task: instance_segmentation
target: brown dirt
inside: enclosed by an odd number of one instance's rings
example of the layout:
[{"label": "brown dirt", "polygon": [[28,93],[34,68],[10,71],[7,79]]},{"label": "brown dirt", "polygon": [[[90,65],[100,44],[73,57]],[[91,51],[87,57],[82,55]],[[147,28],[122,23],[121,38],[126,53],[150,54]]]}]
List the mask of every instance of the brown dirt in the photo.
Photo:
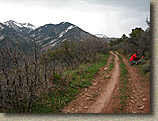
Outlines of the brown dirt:
[{"label": "brown dirt", "polygon": [[110,103],[114,101],[112,94],[113,94],[115,88],[116,92],[118,87],[119,81],[120,69],[119,65],[119,61],[118,61],[119,59],[117,55],[112,52],[111,53],[113,56],[114,54],[114,65],[115,65],[112,71],[110,80],[109,80],[107,84],[105,85],[104,90],[102,93],[93,104],[94,105],[91,105],[88,109],[86,113],[113,113],[111,112],[113,109],[114,106],[115,108],[115,103]]},{"label": "brown dirt", "polygon": [[130,96],[130,97],[127,101],[127,105],[125,111],[125,113],[150,113],[150,83],[145,77],[141,76],[141,75],[136,67],[130,66],[129,62],[121,55],[121,57],[122,57],[128,71],[128,75],[129,79],[128,80],[129,84],[129,88],[128,92]]},{"label": "brown dirt", "polygon": [[[112,91],[113,92],[115,88],[116,90],[115,86],[118,86],[119,78],[119,72],[120,72],[119,68],[118,59],[117,55],[112,52],[111,51],[111,55],[108,60],[107,65],[101,68],[100,69],[98,73],[95,77],[92,83],[92,86],[83,90],[80,94],[76,96],[76,99],[70,102],[68,106],[64,108],[63,113],[102,113],[104,108],[107,108],[112,95]],[[115,65],[112,71],[108,72],[108,70],[106,70],[112,61],[112,57],[114,56],[114,61]]]},{"label": "brown dirt", "polygon": [[[115,113],[116,110],[119,105],[120,102],[118,98],[119,92],[118,90],[119,86],[119,78],[120,74],[119,59],[117,55],[111,51],[111,55],[108,60],[107,65],[101,68],[95,77],[93,81],[91,86],[80,91],[80,94],[76,96],[75,100],[71,101],[68,105],[68,106],[64,108],[62,112],[65,113]],[[130,66],[128,61],[122,56],[125,64],[128,71],[129,83],[128,92],[130,96],[127,101],[127,105],[125,108],[124,113],[149,113],[150,111],[150,83],[145,80],[139,73],[137,69],[137,68]],[[106,70],[109,66],[112,61],[113,56],[114,58],[114,68],[110,71]]]}]

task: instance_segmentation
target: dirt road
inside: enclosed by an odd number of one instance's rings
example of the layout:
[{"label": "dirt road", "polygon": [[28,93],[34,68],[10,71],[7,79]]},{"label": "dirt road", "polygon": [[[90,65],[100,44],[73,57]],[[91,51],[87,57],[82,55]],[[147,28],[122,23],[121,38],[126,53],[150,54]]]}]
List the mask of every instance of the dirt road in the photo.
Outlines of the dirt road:
[{"label": "dirt road", "polygon": [[118,86],[119,80],[120,70],[119,63],[118,59],[119,60],[117,55],[112,52],[111,53],[114,57],[114,67],[112,71],[110,80],[108,82],[104,87],[104,91],[103,89],[102,93],[96,100],[93,104],[94,105],[90,105],[90,106],[86,112],[87,113],[103,113],[102,111],[103,109],[107,109],[109,106],[109,102],[111,98],[112,94],[114,90],[115,88],[116,90],[115,86]]},{"label": "dirt road", "polygon": [[[101,68],[100,69],[98,73],[95,77],[93,81],[91,86],[82,90],[80,94],[76,96],[76,99],[70,102],[68,106],[64,108],[62,112],[65,113],[115,113],[117,107],[119,106],[120,102],[117,97],[118,97],[119,92],[118,87],[119,89],[119,78],[120,74],[119,59],[117,55],[120,53],[116,54],[112,52],[110,52],[111,55],[108,60],[107,65]],[[146,84],[149,82],[143,81],[139,81],[144,79],[139,74],[136,68],[130,66],[127,60],[122,56],[128,71],[129,81],[129,90],[130,97],[127,101],[127,105],[124,111],[124,113],[149,113],[150,111],[150,84]],[[112,61],[112,58],[114,58],[114,68],[110,71],[108,71],[109,66]]]},{"label": "dirt road", "polygon": [[[124,112],[129,113],[150,113],[150,82],[146,80],[146,78],[142,76],[141,75],[139,71],[134,67],[129,65],[129,62],[121,55],[128,71],[128,75],[129,79],[128,78],[129,82],[128,80],[129,86],[129,90],[128,90],[130,97],[127,101],[126,111]],[[115,52],[118,54],[120,53]]]}]

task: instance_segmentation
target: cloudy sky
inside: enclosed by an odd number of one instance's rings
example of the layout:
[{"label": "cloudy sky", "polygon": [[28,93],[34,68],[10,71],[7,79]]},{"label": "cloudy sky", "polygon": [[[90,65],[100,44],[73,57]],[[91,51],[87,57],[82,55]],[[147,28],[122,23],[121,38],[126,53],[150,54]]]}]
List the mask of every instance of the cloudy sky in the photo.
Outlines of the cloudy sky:
[{"label": "cloudy sky", "polygon": [[108,36],[109,37],[121,37],[123,33],[124,34],[128,35],[134,27],[141,27],[146,30],[147,26],[145,22],[147,16],[150,17],[150,0],[0,0],[0,22],[4,22],[9,20],[13,20],[20,23],[30,23],[38,27],[48,23],[57,24],[61,22],[65,21],[69,22],[78,26],[84,30],[91,33],[92,34],[104,34]]}]

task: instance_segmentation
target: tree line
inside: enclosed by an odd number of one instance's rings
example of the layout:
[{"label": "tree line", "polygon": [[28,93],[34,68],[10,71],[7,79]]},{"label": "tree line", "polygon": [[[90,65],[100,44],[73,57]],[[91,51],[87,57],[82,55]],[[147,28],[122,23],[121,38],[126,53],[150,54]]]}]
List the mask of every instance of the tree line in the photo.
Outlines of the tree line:
[{"label": "tree line", "polygon": [[132,29],[132,31],[129,35],[129,37],[127,37],[124,33],[121,38],[117,39],[117,41],[111,41],[110,45],[113,51],[114,50],[119,50],[121,48],[124,54],[135,53],[133,52],[139,51],[142,55],[146,55],[147,58],[150,58],[150,45],[151,41],[150,36],[150,23],[151,22],[147,21],[146,22],[148,26],[149,27],[145,30],[141,29],[143,28],[137,27],[134,29]]}]

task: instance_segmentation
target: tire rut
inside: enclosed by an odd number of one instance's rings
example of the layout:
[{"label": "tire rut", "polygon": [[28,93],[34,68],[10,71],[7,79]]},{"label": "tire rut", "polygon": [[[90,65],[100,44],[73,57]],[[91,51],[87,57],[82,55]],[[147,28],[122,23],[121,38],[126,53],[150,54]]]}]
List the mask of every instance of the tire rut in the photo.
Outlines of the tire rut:
[{"label": "tire rut", "polygon": [[[119,62],[118,56],[112,52],[110,52],[111,55],[109,59],[108,60],[107,65],[103,66],[105,67],[100,68],[100,70],[93,81],[91,86],[90,87],[85,89],[77,96],[76,95],[76,99],[70,102],[68,106],[63,109],[63,113],[102,113],[111,111],[113,110],[109,108],[109,106],[113,107],[113,104],[108,103],[111,102],[112,96],[113,91],[117,89],[118,87],[120,71]],[[114,58],[114,68],[108,73],[106,69],[107,69],[110,64],[112,60],[112,55]],[[105,74],[107,77],[109,78],[105,78]]]},{"label": "tire rut", "polygon": [[123,58],[123,62],[124,62],[128,71],[128,75],[129,79],[128,78],[129,88],[128,92],[130,96],[130,97],[127,101],[127,105],[125,111],[125,113],[150,113],[150,83],[146,81],[146,79],[142,77],[139,73],[139,71],[134,67],[129,65],[129,63],[126,58],[125,58],[120,54],[116,52],[119,55]]},{"label": "tire rut", "polygon": [[100,96],[95,102],[94,104],[89,107],[86,113],[103,113],[108,111],[106,109],[110,110],[109,109],[109,107],[114,107],[109,105],[110,104],[109,101],[111,100],[113,91],[114,91],[116,85],[118,85],[119,81],[120,69],[119,64],[119,60],[117,55],[112,52],[111,51],[112,56],[113,54],[115,59],[114,60],[115,64],[113,65],[115,65],[112,71],[112,75],[110,79],[105,88],[105,89]]}]

